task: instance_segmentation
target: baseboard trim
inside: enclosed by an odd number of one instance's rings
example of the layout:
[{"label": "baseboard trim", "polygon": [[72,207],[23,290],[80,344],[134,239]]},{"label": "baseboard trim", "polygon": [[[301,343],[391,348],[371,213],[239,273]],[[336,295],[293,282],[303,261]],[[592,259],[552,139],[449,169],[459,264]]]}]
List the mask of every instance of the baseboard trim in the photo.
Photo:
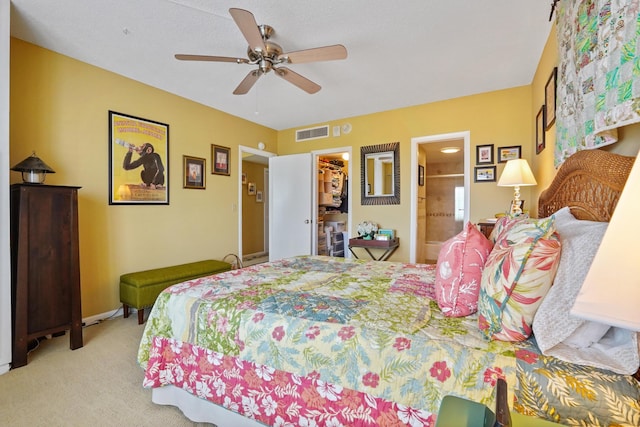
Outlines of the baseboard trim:
[{"label": "baseboard trim", "polygon": [[[83,318],[83,326],[90,326],[112,318],[117,317],[123,315],[123,308],[119,307],[118,309],[113,310],[99,314]],[[130,314],[134,314],[137,313],[137,309],[129,307]]]}]

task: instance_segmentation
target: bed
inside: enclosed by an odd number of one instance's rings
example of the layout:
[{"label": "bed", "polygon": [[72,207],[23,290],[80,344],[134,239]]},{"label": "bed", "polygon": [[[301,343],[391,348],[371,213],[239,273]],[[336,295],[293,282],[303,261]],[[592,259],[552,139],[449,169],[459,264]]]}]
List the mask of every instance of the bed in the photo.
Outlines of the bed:
[{"label": "bed", "polygon": [[[248,267],[186,282],[168,288],[159,296],[146,324],[138,354],[138,362],[145,371],[144,386],[152,389],[153,402],[178,406],[193,422],[210,422],[220,426],[266,425],[285,426],[340,426],[434,426],[440,403],[445,395],[454,395],[492,406],[497,378],[506,379],[512,411],[566,425],[640,425],[640,384],[631,374],[567,362],[564,358],[545,355],[539,347],[535,333],[520,341],[487,340],[478,313],[457,317],[445,316],[436,297],[437,265],[368,261],[318,256],[301,256]],[[634,159],[595,150],[579,152],[563,164],[550,188],[540,196],[540,216],[548,216],[568,205],[577,220],[608,221]]]}]

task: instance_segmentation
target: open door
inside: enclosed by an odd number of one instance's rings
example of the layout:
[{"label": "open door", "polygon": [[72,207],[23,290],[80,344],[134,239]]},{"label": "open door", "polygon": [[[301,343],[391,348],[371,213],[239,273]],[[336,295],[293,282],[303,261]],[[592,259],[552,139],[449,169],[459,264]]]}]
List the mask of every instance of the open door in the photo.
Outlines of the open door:
[{"label": "open door", "polygon": [[312,236],[313,218],[312,211],[313,201],[312,197],[313,185],[312,177],[313,173],[311,153],[299,154],[273,157],[269,158],[269,193],[270,197],[269,212],[269,260],[271,261],[292,256],[312,254]]}]

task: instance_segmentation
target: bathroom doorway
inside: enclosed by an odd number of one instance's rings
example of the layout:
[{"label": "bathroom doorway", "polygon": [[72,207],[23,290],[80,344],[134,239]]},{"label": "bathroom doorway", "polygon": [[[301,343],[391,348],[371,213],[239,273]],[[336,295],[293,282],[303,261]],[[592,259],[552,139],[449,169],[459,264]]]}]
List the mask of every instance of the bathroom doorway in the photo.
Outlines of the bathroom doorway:
[{"label": "bathroom doorway", "polygon": [[460,232],[469,217],[469,173],[469,132],[458,133],[418,138],[413,138],[412,164],[416,170],[412,180],[412,207],[411,224],[412,230],[410,262],[427,263],[436,263],[442,243]]}]

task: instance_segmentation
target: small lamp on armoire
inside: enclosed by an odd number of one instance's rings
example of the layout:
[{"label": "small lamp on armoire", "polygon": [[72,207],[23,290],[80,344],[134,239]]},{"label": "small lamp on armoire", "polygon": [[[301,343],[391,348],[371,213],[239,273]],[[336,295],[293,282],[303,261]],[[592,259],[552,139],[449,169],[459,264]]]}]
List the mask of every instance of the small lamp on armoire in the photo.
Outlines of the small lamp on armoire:
[{"label": "small lamp on armoire", "polygon": [[31,184],[40,184],[44,182],[47,173],[55,173],[55,171],[38,157],[37,158],[35,150],[32,155],[28,157],[11,168],[11,170],[18,171],[22,173],[23,182]]},{"label": "small lamp on armoire", "polygon": [[512,215],[517,216],[521,215],[522,211],[520,201],[520,186],[531,186],[538,185],[526,159],[514,159],[507,162],[498,182],[497,185],[507,187],[514,187],[514,208],[511,213]]}]

